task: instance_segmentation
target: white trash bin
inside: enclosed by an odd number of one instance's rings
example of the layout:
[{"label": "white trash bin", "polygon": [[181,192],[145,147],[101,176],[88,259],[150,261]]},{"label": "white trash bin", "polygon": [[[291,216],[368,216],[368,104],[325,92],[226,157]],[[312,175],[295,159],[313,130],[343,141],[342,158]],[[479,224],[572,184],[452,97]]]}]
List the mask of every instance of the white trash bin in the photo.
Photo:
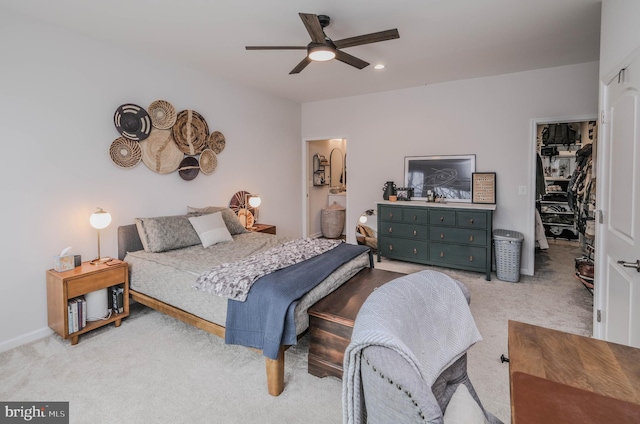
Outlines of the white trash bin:
[{"label": "white trash bin", "polygon": [[495,253],[496,269],[497,279],[509,282],[519,282],[520,276],[521,245],[524,238],[522,233],[515,231],[500,229],[493,230],[493,240]]}]

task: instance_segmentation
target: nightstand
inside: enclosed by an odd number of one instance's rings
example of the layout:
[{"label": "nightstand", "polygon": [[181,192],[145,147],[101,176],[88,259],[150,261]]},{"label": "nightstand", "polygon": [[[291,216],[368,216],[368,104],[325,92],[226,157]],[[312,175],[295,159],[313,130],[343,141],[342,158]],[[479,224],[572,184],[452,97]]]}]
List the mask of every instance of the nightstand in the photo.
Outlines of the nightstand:
[{"label": "nightstand", "polygon": [[248,230],[254,232],[258,232],[276,235],[276,227],[275,225],[263,224],[255,224],[253,228],[249,228]]},{"label": "nightstand", "polygon": [[[71,345],[77,344],[80,335],[113,322],[117,328],[121,325],[121,320],[129,315],[129,289],[128,264],[122,260],[112,265],[103,264],[93,265],[88,262],[84,262],[79,266],[71,270],[61,272],[57,272],[51,269],[46,271],[48,326],[64,339],[71,338]],[[116,314],[112,312],[111,316],[106,320],[88,321],[85,327],[75,332],[69,333],[68,300],[78,297],[97,290],[117,286],[123,289],[123,312]]]}]

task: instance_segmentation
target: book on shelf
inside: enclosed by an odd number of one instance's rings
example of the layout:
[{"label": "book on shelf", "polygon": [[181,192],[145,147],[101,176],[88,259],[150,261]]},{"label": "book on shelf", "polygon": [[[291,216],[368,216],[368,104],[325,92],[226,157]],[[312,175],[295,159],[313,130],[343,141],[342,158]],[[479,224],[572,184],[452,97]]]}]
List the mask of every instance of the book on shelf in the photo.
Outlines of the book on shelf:
[{"label": "book on shelf", "polygon": [[110,292],[111,305],[112,313],[119,314],[124,312],[123,296],[124,290],[122,287],[117,286],[113,286],[109,288]]},{"label": "book on shelf", "polygon": [[69,334],[71,334],[81,330],[86,326],[86,312],[87,314],[86,301],[83,295],[79,297],[73,298],[68,300],[67,308],[68,312],[68,330]]}]

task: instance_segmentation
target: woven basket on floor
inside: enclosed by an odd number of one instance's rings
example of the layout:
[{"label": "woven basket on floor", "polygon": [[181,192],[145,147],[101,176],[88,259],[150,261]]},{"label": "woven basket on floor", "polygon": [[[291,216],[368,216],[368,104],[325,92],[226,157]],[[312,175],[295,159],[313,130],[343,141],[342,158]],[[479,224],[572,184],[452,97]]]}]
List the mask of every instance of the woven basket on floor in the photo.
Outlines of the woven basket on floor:
[{"label": "woven basket on floor", "polygon": [[321,230],[324,237],[329,238],[339,238],[342,234],[345,223],[345,208],[334,202],[334,203],[327,208],[322,209],[321,214]]}]

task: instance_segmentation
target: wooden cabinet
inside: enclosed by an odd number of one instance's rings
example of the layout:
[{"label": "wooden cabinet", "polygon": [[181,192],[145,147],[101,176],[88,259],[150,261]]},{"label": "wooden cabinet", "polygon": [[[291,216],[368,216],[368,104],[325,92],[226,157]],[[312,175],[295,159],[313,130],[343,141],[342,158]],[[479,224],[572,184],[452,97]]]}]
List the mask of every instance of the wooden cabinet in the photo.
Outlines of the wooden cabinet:
[{"label": "wooden cabinet", "polygon": [[[93,265],[88,262],[84,262],[79,266],[69,271],[59,272],[52,270],[47,270],[46,275],[48,318],[49,327],[65,339],[71,338],[72,345],[77,344],[80,335],[99,327],[112,323],[119,327],[123,318],[129,315],[129,292],[128,263],[120,261],[111,265],[103,264]],[[103,288],[118,286],[123,289],[123,312],[118,314],[112,313],[108,320],[88,321],[86,326],[78,331],[69,334],[69,325],[67,304],[69,300]]]},{"label": "wooden cabinet", "polygon": [[378,262],[382,256],[396,259],[419,263],[481,272],[485,272],[487,281],[491,276],[492,218],[495,205],[463,204],[443,204],[412,201],[413,202],[382,202],[378,204]]}]

